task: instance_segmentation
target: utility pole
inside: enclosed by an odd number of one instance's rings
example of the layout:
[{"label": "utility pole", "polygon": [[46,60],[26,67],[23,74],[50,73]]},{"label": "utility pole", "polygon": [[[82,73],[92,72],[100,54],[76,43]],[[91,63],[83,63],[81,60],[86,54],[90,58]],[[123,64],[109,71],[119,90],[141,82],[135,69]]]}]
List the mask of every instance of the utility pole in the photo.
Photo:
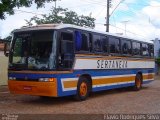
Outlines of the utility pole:
[{"label": "utility pole", "polygon": [[56,0],[55,1],[55,9],[56,7]]},{"label": "utility pole", "polygon": [[122,21],[123,24],[124,22],[125,30],[125,37],[126,35],[126,31],[127,23],[130,21],[126,20],[128,21]]},{"label": "utility pole", "polygon": [[112,3],[111,5],[112,0],[107,0],[107,8],[106,21],[106,25],[105,23],[106,28],[106,32],[109,32],[109,19],[110,17],[118,7],[123,1],[124,1],[126,0],[121,0],[111,13],[109,16],[110,11],[111,10],[109,10],[112,5]]},{"label": "utility pole", "polygon": [[[58,0],[54,0],[55,3],[55,8],[57,8],[57,2]],[[59,1],[60,1],[60,0]]]},{"label": "utility pole", "polygon": [[106,32],[109,32],[109,22],[110,14],[109,16],[110,11],[111,10],[109,10],[112,5],[111,6],[111,1],[113,0],[107,0],[107,9],[106,22]]},{"label": "utility pole", "polygon": [[107,9],[106,22],[106,32],[109,32],[109,12],[110,4],[111,0],[107,0]]}]

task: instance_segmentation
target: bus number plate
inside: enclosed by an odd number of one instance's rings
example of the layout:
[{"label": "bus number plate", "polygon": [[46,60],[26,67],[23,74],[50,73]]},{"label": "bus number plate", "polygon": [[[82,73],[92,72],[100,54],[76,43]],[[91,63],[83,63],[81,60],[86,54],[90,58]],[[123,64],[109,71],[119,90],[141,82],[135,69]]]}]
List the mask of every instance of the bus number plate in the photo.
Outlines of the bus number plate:
[{"label": "bus number plate", "polygon": [[30,86],[24,86],[23,89],[26,90],[32,90],[32,87]]}]

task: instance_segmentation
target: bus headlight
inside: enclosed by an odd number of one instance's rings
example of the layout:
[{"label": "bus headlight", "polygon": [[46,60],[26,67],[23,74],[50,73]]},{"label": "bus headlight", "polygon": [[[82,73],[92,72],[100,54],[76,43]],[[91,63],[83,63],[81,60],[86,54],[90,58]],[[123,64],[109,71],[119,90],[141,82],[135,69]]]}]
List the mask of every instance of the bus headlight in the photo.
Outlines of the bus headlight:
[{"label": "bus headlight", "polygon": [[42,82],[54,82],[55,80],[55,78],[39,78],[39,81]]},{"label": "bus headlight", "polygon": [[10,77],[7,79],[12,80],[16,80],[16,77]]}]

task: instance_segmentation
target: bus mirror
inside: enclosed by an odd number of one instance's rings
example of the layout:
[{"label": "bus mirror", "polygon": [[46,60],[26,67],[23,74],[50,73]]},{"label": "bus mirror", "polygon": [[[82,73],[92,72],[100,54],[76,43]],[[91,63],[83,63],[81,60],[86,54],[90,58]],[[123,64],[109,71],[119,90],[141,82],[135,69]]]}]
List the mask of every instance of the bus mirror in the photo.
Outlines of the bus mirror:
[{"label": "bus mirror", "polygon": [[10,50],[9,43],[7,41],[4,45],[4,54],[7,58],[9,55],[9,48]]}]

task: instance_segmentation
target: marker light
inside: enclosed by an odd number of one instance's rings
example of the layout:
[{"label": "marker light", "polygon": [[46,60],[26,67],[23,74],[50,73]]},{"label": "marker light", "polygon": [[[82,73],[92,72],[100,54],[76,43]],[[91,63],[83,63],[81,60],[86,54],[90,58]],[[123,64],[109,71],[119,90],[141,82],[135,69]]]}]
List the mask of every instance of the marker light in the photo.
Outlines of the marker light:
[{"label": "marker light", "polygon": [[39,78],[39,81],[42,82],[54,82],[55,80],[55,78]]}]

